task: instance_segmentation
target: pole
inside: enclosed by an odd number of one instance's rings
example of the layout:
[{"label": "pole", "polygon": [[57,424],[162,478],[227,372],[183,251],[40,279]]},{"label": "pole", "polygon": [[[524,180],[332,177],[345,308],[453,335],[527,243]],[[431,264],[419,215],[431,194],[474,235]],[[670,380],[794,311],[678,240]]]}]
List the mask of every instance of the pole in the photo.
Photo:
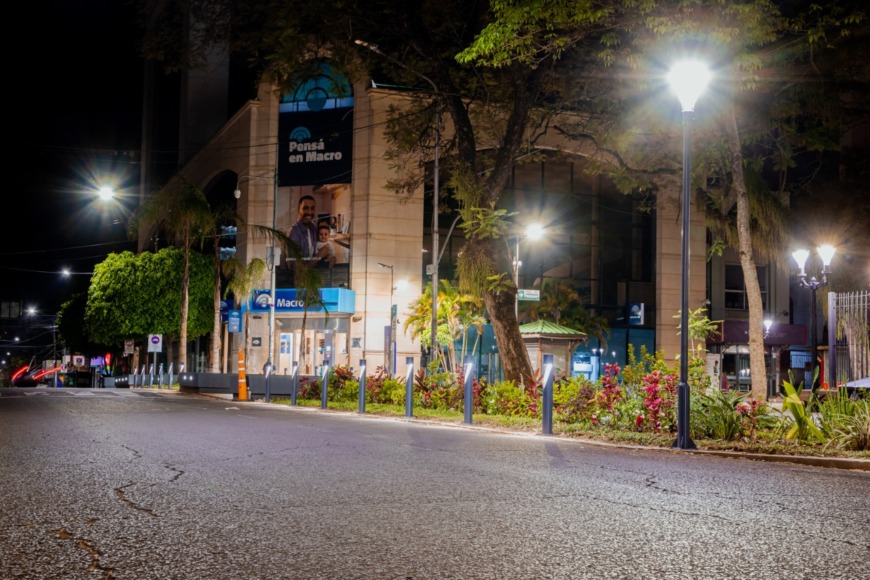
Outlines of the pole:
[{"label": "pole", "polygon": [[681,256],[682,260],[681,275],[680,345],[680,381],[678,387],[678,407],[677,418],[678,436],[672,447],[682,449],[697,449],[690,437],[689,428],[690,407],[689,402],[690,393],[688,382],[688,337],[689,283],[690,194],[690,176],[691,172],[690,135],[691,111],[684,110],[682,114],[683,122],[683,167],[681,221]]},{"label": "pole", "polygon": [[516,288],[515,305],[515,315],[518,321],[519,286],[519,276],[520,262],[519,255],[520,241],[520,237],[517,237],[516,244],[516,248],[514,264],[514,280]]},{"label": "pole", "polygon": [[811,287],[811,296],[812,300],[811,307],[811,334],[810,332],[812,357],[811,368],[811,381],[810,389],[816,391],[816,369],[818,365],[817,325],[817,291],[818,285],[814,284]]},{"label": "pole", "polygon": [[[270,286],[269,334],[268,339],[268,349],[267,364],[272,368],[272,360],[274,353],[275,308],[276,296],[276,269],[280,254],[280,252],[273,240],[271,251]],[[276,143],[275,166],[273,184],[273,201],[272,230],[277,229],[277,209],[279,177],[278,172],[278,164],[280,151],[278,141]],[[268,384],[267,386],[266,402],[269,402]]]},{"label": "pole", "polygon": [[[440,259],[439,250],[440,243],[439,236],[439,155],[440,129],[440,100],[436,100],[436,115],[435,126],[436,138],[434,152],[433,183],[432,252],[432,309],[431,332],[431,346],[432,358],[435,359],[438,348],[438,299],[439,277],[439,263]],[[429,81],[432,86],[437,98],[437,88],[433,82]]]}]

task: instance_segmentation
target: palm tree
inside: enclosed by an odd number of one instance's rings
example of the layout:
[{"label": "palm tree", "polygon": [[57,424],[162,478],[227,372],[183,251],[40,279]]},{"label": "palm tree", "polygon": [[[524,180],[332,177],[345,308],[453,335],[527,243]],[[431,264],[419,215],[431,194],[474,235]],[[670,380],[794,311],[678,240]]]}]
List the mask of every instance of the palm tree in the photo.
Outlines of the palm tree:
[{"label": "palm tree", "polygon": [[174,178],[170,183],[150,197],[142,204],[131,222],[131,230],[136,232],[142,227],[162,231],[170,242],[181,247],[184,253],[184,262],[182,278],[182,296],[179,331],[179,348],[178,361],[183,365],[187,360],[187,334],[189,303],[190,249],[195,240],[201,239],[205,231],[210,231],[214,223],[211,210],[204,194],[200,189],[181,178]]},{"label": "palm tree", "polygon": [[261,279],[267,267],[266,263],[262,259],[254,258],[246,265],[235,258],[231,258],[221,262],[221,272],[228,278],[224,298],[231,292],[239,307],[245,310],[243,347],[244,359],[248,361],[248,339],[250,323],[250,307],[249,302],[254,285],[257,280]]}]

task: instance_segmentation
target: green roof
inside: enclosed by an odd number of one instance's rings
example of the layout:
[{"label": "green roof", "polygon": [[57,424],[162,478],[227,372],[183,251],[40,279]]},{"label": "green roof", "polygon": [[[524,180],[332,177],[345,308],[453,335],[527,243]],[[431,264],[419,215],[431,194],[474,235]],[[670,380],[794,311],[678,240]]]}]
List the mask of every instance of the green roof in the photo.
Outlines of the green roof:
[{"label": "green roof", "polygon": [[577,338],[585,337],[586,333],[551,322],[542,320],[538,320],[521,325],[519,328],[521,335],[528,335],[537,334],[562,336],[566,338],[576,337]]}]

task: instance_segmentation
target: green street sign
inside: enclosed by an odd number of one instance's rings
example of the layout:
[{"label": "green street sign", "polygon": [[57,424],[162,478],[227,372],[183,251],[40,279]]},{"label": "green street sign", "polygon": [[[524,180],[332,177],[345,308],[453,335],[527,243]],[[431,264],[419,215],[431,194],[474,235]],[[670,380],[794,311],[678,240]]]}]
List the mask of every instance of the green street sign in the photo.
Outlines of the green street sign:
[{"label": "green street sign", "polygon": [[531,289],[518,289],[518,299],[521,301],[540,301],[540,291]]}]

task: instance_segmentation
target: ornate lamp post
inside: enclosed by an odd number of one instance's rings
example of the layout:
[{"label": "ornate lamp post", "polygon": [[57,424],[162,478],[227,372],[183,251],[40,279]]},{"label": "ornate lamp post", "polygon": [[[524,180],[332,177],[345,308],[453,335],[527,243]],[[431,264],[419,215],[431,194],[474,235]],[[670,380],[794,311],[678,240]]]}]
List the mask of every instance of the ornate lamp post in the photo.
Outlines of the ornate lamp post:
[{"label": "ornate lamp post", "polygon": [[681,221],[681,255],[682,259],[681,278],[680,341],[680,381],[678,387],[678,402],[677,419],[678,435],[672,447],[682,449],[695,449],[696,447],[689,434],[689,403],[690,395],[688,381],[688,329],[690,244],[690,201],[691,149],[690,141],[691,121],[697,99],[705,89],[711,76],[707,66],[697,61],[682,61],[674,65],[668,75],[668,82],[680,101],[682,108],[683,132],[683,167]]},{"label": "ornate lamp post", "polygon": [[[800,270],[798,277],[800,285],[811,290],[811,324],[810,333],[812,357],[812,370],[818,363],[817,326],[817,290],[828,283],[828,276],[831,272],[830,265],[836,250],[835,246],[824,245],[816,249],[823,264],[820,280],[813,276],[808,280],[805,268],[810,252],[804,248],[794,251],[792,255]],[[814,378],[812,388],[816,387]]]}]

